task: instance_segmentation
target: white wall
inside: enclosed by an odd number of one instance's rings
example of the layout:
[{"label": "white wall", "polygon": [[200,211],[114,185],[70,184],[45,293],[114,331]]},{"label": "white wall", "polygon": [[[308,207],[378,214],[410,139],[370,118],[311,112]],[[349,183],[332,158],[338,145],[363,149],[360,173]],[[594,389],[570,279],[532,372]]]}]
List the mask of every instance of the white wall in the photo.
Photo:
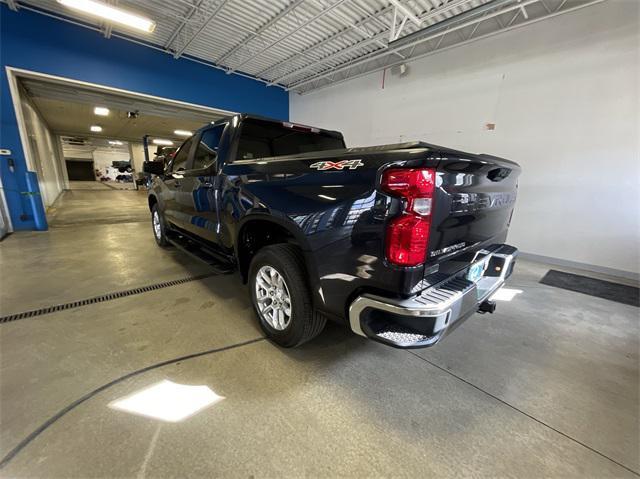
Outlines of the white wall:
[{"label": "white wall", "polygon": [[63,145],[63,154],[65,159],[72,159],[79,160],[84,159],[89,160],[93,160],[93,147],[78,147]]},{"label": "white wall", "polygon": [[93,152],[94,168],[104,170],[107,168],[115,169],[111,167],[113,161],[130,161],[130,156],[127,145],[126,149],[111,151],[105,148],[96,148]]},{"label": "white wall", "polygon": [[[344,131],[348,146],[369,145],[418,139],[470,151],[488,153],[513,159],[523,166],[516,210],[508,241],[529,253],[634,273],[640,272],[639,184],[640,180],[639,112],[638,2],[634,0],[613,0],[411,62],[409,75],[403,78],[387,74],[385,88],[381,89],[381,71],[306,95],[290,94],[290,116],[293,121]],[[495,132],[483,128],[488,122],[497,123]]]},{"label": "white wall", "polygon": [[50,207],[63,190],[65,184],[63,168],[59,152],[58,139],[53,135],[29,98],[21,91],[20,98],[28,139],[29,156],[37,173],[43,202],[45,207]]},{"label": "white wall", "polygon": [[[102,176],[110,178],[111,181],[116,181],[116,177],[121,174],[117,168],[112,167],[112,162],[117,161],[128,161],[132,158],[129,143],[125,142],[120,146],[110,146],[102,145],[94,138],[88,145],[80,146],[76,146],[64,145],[63,152],[65,158],[68,159],[93,161],[93,166],[94,170],[100,170]],[[119,183],[119,189],[135,189],[134,183]]]}]

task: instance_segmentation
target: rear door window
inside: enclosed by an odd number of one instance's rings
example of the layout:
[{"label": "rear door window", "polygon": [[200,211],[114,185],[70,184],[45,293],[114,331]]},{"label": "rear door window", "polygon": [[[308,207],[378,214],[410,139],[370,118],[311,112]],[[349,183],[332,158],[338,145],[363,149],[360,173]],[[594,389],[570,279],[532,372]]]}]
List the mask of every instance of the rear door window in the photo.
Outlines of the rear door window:
[{"label": "rear door window", "polygon": [[221,140],[226,124],[222,124],[206,130],[200,136],[194,157],[193,169],[201,169],[209,167],[215,162]]},{"label": "rear door window", "polygon": [[178,172],[181,170],[185,170],[189,156],[190,149],[193,143],[193,136],[185,141],[176,154],[172,162],[171,172]]}]

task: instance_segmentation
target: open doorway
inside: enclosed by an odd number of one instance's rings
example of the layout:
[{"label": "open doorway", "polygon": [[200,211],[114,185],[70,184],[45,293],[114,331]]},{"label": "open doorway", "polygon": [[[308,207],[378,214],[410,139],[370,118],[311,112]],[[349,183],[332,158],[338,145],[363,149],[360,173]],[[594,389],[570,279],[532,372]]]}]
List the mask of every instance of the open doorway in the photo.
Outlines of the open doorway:
[{"label": "open doorway", "polygon": [[142,166],[145,156],[143,137],[147,138],[149,145],[148,154],[152,157],[158,147],[178,147],[191,133],[206,124],[233,113],[226,111],[68,79],[8,68],[13,101],[16,108],[23,146],[29,169],[37,172],[41,194],[50,227],[66,226],[85,223],[108,223],[148,221],[145,184]]}]

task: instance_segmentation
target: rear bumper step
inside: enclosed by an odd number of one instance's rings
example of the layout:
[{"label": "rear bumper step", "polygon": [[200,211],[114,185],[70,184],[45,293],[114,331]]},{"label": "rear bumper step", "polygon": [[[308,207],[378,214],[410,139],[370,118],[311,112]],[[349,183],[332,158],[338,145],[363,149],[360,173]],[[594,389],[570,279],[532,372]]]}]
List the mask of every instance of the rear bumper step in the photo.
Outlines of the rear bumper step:
[{"label": "rear bumper step", "polygon": [[[394,299],[368,294],[358,296],[351,304],[349,310],[349,321],[351,329],[358,334],[395,347],[404,348],[415,348],[432,346],[476,311],[492,313],[496,305],[488,300],[504,283],[512,272],[518,252],[516,248],[508,245],[503,245],[493,252],[479,251],[475,261],[469,267],[439,284],[407,299]],[[475,282],[466,278],[469,269],[478,264],[486,265],[483,275]]]}]

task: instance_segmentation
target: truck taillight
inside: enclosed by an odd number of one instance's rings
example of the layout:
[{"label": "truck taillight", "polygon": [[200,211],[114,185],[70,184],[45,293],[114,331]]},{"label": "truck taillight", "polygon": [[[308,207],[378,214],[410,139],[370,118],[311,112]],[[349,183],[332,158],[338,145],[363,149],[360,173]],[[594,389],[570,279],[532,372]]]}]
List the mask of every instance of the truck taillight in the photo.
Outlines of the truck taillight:
[{"label": "truck taillight", "polygon": [[401,197],[407,201],[402,215],[389,221],[386,234],[386,255],[389,262],[401,266],[415,266],[425,262],[428,246],[435,181],[435,169],[391,169],[384,172],[381,181],[381,186],[384,191],[392,195]]}]

